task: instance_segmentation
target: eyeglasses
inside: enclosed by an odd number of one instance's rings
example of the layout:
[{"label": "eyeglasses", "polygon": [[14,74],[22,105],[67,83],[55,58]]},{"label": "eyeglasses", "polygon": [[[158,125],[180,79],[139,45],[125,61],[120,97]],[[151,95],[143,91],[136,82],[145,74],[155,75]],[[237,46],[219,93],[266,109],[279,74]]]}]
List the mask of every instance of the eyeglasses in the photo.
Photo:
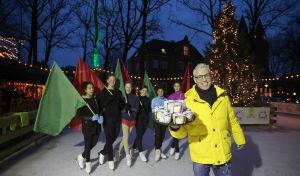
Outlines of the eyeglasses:
[{"label": "eyeglasses", "polygon": [[210,80],[211,79],[211,75],[209,74],[204,74],[206,75],[202,75],[194,76],[195,79],[199,80],[199,79],[203,80],[205,77],[205,80]]}]

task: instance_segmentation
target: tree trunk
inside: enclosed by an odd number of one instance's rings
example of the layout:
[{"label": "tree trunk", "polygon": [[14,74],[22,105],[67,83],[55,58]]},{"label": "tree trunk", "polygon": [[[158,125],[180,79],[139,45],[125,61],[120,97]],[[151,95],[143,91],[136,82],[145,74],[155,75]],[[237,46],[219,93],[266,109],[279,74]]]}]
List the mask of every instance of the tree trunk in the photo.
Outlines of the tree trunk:
[{"label": "tree trunk", "polygon": [[36,64],[37,62],[37,57],[38,59],[37,52],[37,46],[38,38],[37,40],[38,34],[37,28],[38,24],[38,0],[34,0],[33,6],[32,17],[31,35],[31,44],[32,50],[33,60],[32,64]]},{"label": "tree trunk", "polygon": [[144,70],[145,70],[144,66],[146,54],[146,26],[148,13],[147,12],[148,0],[143,0],[143,10],[142,14],[143,12],[142,27],[142,38],[141,51],[140,55],[141,53],[140,68],[139,74],[142,75],[144,74]]},{"label": "tree trunk", "polygon": [[21,41],[23,38],[23,12],[21,7],[20,12],[20,20],[21,18],[20,23],[20,34],[18,42],[18,60],[21,61],[22,53],[22,45]]},{"label": "tree trunk", "polygon": [[104,61],[105,59],[104,64],[104,69],[106,70],[110,69],[108,68],[109,66],[109,61],[110,51],[111,51],[108,45],[110,36],[109,35],[109,30],[108,25],[106,25],[105,30],[105,41],[104,46],[105,52],[105,56]]},{"label": "tree trunk", "polygon": [[51,48],[49,45],[46,49],[45,54],[45,66],[48,66],[49,58],[50,58]]},{"label": "tree trunk", "polygon": [[85,34],[84,38],[83,51],[83,61],[86,62],[87,48],[87,42],[88,38],[87,40],[88,34],[88,29],[89,28],[85,27]]}]

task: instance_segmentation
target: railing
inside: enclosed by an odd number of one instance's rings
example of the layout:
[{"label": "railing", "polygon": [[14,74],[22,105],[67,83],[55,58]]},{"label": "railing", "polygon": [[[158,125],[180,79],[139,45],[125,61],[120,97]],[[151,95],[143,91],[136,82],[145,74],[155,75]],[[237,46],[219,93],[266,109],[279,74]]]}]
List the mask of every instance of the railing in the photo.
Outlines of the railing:
[{"label": "railing", "polygon": [[300,116],[300,104],[290,103],[275,102],[271,102],[271,105],[272,107],[276,107],[276,112],[279,113],[283,113],[291,115]]},{"label": "railing", "polygon": [[8,115],[0,117],[0,160],[4,159],[10,155],[33,143],[42,137],[46,134],[36,133],[33,131],[34,123],[36,116],[36,111],[30,111],[32,112],[28,112],[28,117],[29,123],[25,126],[21,127],[18,125],[17,128],[11,129],[11,125],[20,124],[21,123],[21,119],[19,115]]},{"label": "railing", "polygon": [[24,112],[33,111],[37,109],[38,109],[39,104],[40,100],[38,99],[25,99],[21,98],[23,99],[12,99],[11,101],[10,112]]}]

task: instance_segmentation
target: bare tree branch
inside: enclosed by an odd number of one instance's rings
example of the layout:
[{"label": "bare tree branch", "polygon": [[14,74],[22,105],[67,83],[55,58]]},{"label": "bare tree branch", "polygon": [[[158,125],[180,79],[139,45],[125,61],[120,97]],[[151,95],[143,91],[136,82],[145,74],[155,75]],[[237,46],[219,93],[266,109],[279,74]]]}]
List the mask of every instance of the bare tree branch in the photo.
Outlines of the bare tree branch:
[{"label": "bare tree branch", "polygon": [[[212,37],[212,31],[214,30],[214,26],[218,15],[221,12],[222,0],[196,0],[198,1],[192,0],[180,0],[180,3],[192,11],[198,13],[202,18],[202,20],[197,21],[196,24],[188,24],[188,22],[186,22],[176,19],[170,19],[171,21],[172,22],[176,24],[187,28],[192,30],[196,33],[201,33],[206,35]],[[207,26],[205,25],[209,25],[210,30],[204,30],[204,26]]]}]

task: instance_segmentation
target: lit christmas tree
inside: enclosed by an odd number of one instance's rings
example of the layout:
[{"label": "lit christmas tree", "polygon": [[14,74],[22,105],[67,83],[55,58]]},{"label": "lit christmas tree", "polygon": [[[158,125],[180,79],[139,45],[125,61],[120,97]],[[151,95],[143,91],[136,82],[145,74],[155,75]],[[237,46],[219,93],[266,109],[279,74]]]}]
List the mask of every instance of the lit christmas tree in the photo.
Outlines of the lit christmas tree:
[{"label": "lit christmas tree", "polygon": [[216,84],[218,84],[222,87],[226,89],[227,93],[231,98],[233,105],[238,106],[249,106],[253,105],[256,94],[257,84],[257,75],[251,62],[250,61],[250,56],[246,56],[237,51],[243,47],[239,47],[239,40],[238,36],[237,23],[234,17],[234,7],[231,1],[227,1],[224,6],[224,8],[220,15],[214,30],[213,33],[213,38],[212,51],[209,55],[208,58],[210,66],[212,69]]}]

